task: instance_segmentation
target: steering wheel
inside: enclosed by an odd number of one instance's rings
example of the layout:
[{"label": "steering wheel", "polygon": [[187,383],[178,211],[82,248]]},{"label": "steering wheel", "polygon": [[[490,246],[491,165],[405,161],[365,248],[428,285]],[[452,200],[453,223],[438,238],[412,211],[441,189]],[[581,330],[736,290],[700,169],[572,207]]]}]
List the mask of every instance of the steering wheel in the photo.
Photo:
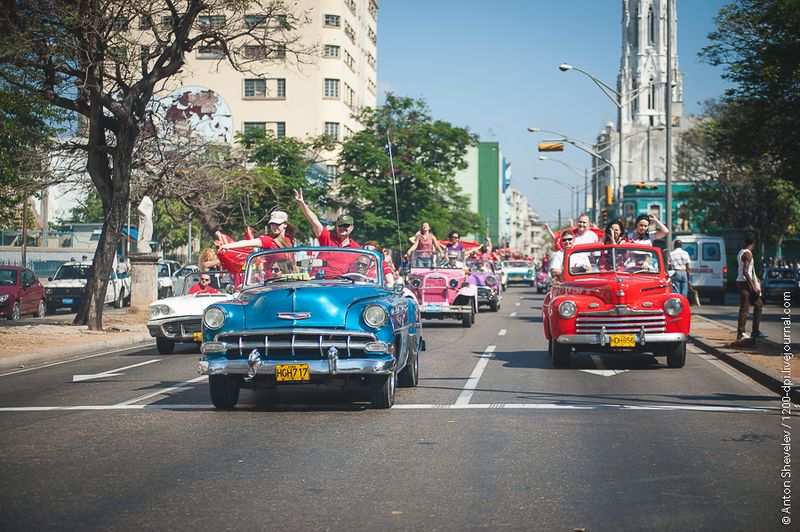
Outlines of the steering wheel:
[{"label": "steering wheel", "polygon": [[341,277],[342,277],[354,280],[359,280],[370,281],[370,278],[363,274],[356,272],[349,272],[341,275]]}]

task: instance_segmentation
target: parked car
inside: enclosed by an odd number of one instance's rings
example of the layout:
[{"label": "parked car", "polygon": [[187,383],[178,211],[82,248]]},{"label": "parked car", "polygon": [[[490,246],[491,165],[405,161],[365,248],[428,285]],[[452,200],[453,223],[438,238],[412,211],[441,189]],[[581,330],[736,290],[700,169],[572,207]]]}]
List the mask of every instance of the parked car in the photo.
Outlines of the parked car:
[{"label": "parked car", "polygon": [[[477,287],[467,282],[467,272],[464,266],[464,251],[454,251],[448,253],[446,258],[442,259],[438,256],[434,257],[432,262],[419,263],[412,255],[411,267],[408,273],[408,287],[414,295],[419,304],[422,319],[451,319],[460,320],[463,327],[468,328],[474,324],[478,309],[477,294]],[[430,266],[423,267],[418,264],[430,264]]]},{"label": "parked car", "polygon": [[212,403],[219,409],[233,409],[238,401],[240,388],[277,387],[307,383],[364,387],[369,390],[371,405],[376,408],[389,408],[394,405],[396,385],[412,387],[418,384],[420,353],[424,348],[419,308],[412,299],[404,296],[400,285],[393,289],[385,288],[379,253],[355,248],[297,247],[253,253],[248,257],[241,293],[232,301],[212,304],[203,312],[203,353],[198,372],[208,376]]},{"label": "parked car", "polygon": [[525,283],[532,287],[536,286],[536,275],[535,268],[531,260],[507,260],[503,262],[503,268],[507,273],[508,279],[508,283]]},{"label": "parked car", "polygon": [[18,266],[0,266],[0,317],[5,317],[10,320],[18,320],[22,315],[30,314],[36,317],[44,317],[46,309],[44,288],[35,274],[30,269]]},{"label": "parked car", "polygon": [[791,268],[783,268],[771,267],[765,269],[762,281],[762,294],[765,302],[769,300],[782,301],[785,293],[791,294],[792,300],[797,301],[800,296],[800,276],[797,271]]},{"label": "parked car", "polygon": [[[50,278],[45,286],[46,306],[46,312],[51,315],[59,308],[67,307],[75,312],[84,295],[84,290],[92,270],[92,263],[87,261],[78,261],[76,262],[67,262],[61,265],[54,276]],[[125,305],[130,303],[130,290],[131,284],[129,275],[118,275],[116,265],[111,270],[104,300],[105,304],[112,304],[116,308],[121,308]]]},{"label": "parked car", "polygon": [[690,331],[691,313],[688,301],[682,295],[673,293],[661,251],[657,248],[636,244],[622,244],[603,246],[585,245],[565,252],[563,279],[554,282],[543,303],[542,317],[545,335],[549,342],[549,353],[553,366],[560,368],[569,366],[572,350],[608,353],[650,352],[657,356],[666,356],[667,366],[674,368],[683,367],[685,363],[687,338]]},{"label": "parked car", "polygon": [[467,259],[466,264],[470,272],[467,279],[470,284],[477,287],[477,296],[478,306],[482,305],[489,306],[492,312],[499,310],[502,301],[500,277],[496,274],[492,261],[477,259]]},{"label": "parked car", "polygon": [[233,298],[234,281],[232,275],[227,272],[203,272],[211,277],[210,286],[219,291],[215,294],[209,293],[201,293],[189,294],[190,289],[199,282],[200,273],[190,274],[182,278],[181,296],[175,296],[157,300],[149,305],[150,319],[147,323],[148,330],[151,336],[155,338],[159,354],[171,354],[174,350],[176,343],[202,342],[201,323],[203,311],[213,303],[228,300]]},{"label": "parked car", "polygon": [[544,269],[539,269],[536,273],[536,281],[537,293],[542,293],[550,288],[552,280],[548,271]]},{"label": "parked car", "polygon": [[702,234],[675,235],[674,239],[681,240],[683,249],[687,252],[692,262],[689,268],[689,284],[702,296],[709,296],[714,304],[724,304],[726,287],[727,264],[725,240],[721,237]]}]

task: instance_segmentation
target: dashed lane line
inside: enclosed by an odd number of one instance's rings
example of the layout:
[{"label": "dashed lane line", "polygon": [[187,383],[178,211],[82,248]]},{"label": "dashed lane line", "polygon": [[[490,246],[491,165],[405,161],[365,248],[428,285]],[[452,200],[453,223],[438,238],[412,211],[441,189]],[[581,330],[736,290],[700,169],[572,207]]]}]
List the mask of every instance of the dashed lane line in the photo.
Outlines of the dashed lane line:
[{"label": "dashed lane line", "polygon": [[508,315],[510,316],[508,317],[513,318],[517,316],[517,312],[513,312]]},{"label": "dashed lane line", "polygon": [[455,402],[456,405],[468,405],[473,394],[477,386],[481,376],[487,365],[490,358],[492,358],[496,346],[490,344],[480,357],[471,375],[468,379],[460,395]]},{"label": "dashed lane line", "polygon": [[497,335],[500,336],[505,336],[507,334],[507,330],[505,329],[501,329],[498,333]]}]

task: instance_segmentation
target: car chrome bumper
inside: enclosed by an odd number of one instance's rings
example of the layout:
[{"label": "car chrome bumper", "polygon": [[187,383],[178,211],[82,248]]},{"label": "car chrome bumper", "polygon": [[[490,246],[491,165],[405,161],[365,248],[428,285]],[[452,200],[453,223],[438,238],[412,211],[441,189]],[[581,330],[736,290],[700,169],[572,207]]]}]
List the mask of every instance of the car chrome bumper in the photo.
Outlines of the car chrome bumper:
[{"label": "car chrome bumper", "polygon": [[223,358],[200,361],[198,371],[202,375],[275,375],[277,364],[308,364],[310,375],[328,376],[333,375],[368,375],[391,374],[396,366],[396,358],[390,355],[378,358],[343,359],[311,360],[267,360],[227,359]]},{"label": "car chrome bumper", "polygon": [[151,322],[147,322],[148,331],[151,337],[160,337],[175,341],[181,341],[190,342],[195,341],[194,332],[202,332],[198,317],[187,318],[169,319],[163,321]]},{"label": "car chrome bumper", "polygon": [[[610,347],[611,339],[611,333],[603,334],[584,334],[562,335],[557,338],[556,342],[560,344],[575,345],[597,345],[605,347]],[[683,333],[634,333],[637,348],[638,347],[653,343],[666,343],[687,342],[687,336]]]},{"label": "car chrome bumper", "polygon": [[472,306],[468,305],[450,305],[437,310],[429,310],[422,306],[421,305],[420,311],[423,317],[438,316],[443,316],[467,314],[472,313]]}]

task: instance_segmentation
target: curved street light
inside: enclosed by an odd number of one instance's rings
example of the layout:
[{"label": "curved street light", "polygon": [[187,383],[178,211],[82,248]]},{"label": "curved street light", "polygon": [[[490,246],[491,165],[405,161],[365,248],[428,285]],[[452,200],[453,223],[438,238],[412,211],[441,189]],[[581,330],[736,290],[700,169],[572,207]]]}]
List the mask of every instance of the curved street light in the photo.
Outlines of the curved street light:
[{"label": "curved street light", "polygon": [[573,212],[573,218],[577,218],[579,209],[578,204],[578,197],[579,189],[574,185],[567,185],[561,182],[560,180],[553,178],[537,176],[532,176],[532,180],[541,180],[550,181],[556,183],[562,187],[570,191],[571,195],[570,201],[571,205],[570,207]]},{"label": "curved street light", "polygon": [[544,161],[550,161],[558,163],[566,167],[577,175],[584,178],[584,212],[588,212],[588,198],[585,192],[589,189],[588,180],[588,172],[585,168],[581,173],[580,169],[564,161],[557,159],[550,158],[546,156],[539,155],[538,159]]}]

